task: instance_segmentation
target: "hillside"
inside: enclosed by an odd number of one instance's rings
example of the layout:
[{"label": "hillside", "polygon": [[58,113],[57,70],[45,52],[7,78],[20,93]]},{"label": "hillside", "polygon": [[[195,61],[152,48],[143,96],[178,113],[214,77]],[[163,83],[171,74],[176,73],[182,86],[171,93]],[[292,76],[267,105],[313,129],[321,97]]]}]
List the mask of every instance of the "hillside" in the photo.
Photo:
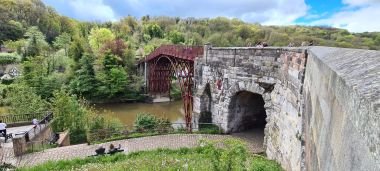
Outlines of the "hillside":
[{"label": "hillside", "polygon": [[140,52],[136,55],[145,55],[161,44],[178,44],[201,45],[206,42],[210,42],[215,46],[243,46],[254,45],[260,42],[266,42],[271,46],[286,46],[291,43],[298,47],[303,42],[308,42],[313,41],[314,45],[344,47],[370,49],[380,49],[380,32],[364,33],[351,33],[346,30],[334,28],[326,27],[286,26],[263,26],[259,24],[252,24],[243,22],[237,19],[231,19],[220,17],[211,19],[181,18],[166,17],[162,16],[157,17],[145,16],[140,19],[129,16],[123,18],[116,22],[82,22],[60,15],[51,7],[45,5],[39,0],[0,0],[0,14],[0,43],[5,44],[10,40],[17,40],[23,38],[28,28],[35,25],[46,37],[47,42],[52,43],[56,37],[63,33],[67,33],[72,37],[83,38],[87,39],[92,28],[101,27],[110,29],[116,37],[125,41],[134,49],[143,48],[145,53]]}]

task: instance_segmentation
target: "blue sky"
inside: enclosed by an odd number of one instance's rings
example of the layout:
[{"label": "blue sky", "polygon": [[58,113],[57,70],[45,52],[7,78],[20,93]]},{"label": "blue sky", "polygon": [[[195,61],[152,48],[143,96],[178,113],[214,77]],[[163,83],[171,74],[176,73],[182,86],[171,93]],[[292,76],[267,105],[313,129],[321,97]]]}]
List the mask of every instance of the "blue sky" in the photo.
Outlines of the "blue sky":
[{"label": "blue sky", "polygon": [[199,18],[223,16],[231,18],[238,18],[244,21],[254,23],[258,22],[264,25],[292,25],[296,24],[305,25],[321,25],[330,26],[347,29],[352,32],[380,31],[380,0],[42,0],[48,5],[53,6],[60,14],[84,21],[116,21],[124,16],[131,15],[139,18],[144,15],[159,16],[195,17]]}]

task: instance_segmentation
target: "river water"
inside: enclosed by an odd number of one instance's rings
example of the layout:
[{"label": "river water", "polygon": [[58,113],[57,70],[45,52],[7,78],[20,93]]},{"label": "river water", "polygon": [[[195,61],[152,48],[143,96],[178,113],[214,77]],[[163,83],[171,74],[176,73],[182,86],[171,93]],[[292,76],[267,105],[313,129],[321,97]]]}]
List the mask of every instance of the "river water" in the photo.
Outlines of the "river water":
[{"label": "river water", "polygon": [[121,103],[99,104],[95,105],[95,109],[96,109],[102,114],[107,115],[118,118],[122,121],[123,124],[128,125],[133,125],[136,118],[137,114],[146,113],[152,114],[160,117],[169,119],[173,123],[184,123],[184,114],[183,105],[182,101],[173,101],[175,102],[153,103],[152,104],[146,103]]}]

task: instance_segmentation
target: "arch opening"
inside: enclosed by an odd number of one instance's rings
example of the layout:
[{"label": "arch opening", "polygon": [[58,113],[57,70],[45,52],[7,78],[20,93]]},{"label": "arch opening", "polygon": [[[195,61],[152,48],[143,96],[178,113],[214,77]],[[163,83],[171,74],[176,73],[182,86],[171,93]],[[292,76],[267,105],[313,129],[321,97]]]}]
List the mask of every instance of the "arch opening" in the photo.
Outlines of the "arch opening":
[{"label": "arch opening", "polygon": [[211,92],[210,85],[211,84],[207,83],[203,92],[200,98],[200,112],[199,123],[212,123],[211,102],[212,102],[211,97]]},{"label": "arch opening", "polygon": [[264,108],[265,102],[262,95],[254,93],[247,91],[240,91],[234,95],[231,99],[229,107],[228,128],[228,132],[233,133],[237,132],[241,132],[254,129],[258,130],[264,134],[264,130],[266,123],[266,116],[267,118],[265,107]]}]

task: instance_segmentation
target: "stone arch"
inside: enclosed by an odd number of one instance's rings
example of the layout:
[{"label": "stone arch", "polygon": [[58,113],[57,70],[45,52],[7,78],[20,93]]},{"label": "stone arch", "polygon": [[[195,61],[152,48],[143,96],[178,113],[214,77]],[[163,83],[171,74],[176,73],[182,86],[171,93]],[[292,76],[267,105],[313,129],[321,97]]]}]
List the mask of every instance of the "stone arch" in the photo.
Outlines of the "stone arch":
[{"label": "stone arch", "polygon": [[199,123],[212,123],[212,119],[211,106],[212,102],[211,93],[211,88],[209,83],[207,83],[200,97],[200,112]]},{"label": "stone arch", "polygon": [[233,133],[234,132],[240,132],[248,129],[255,128],[261,128],[264,130],[266,123],[267,113],[265,107],[265,102],[263,97],[261,94],[255,93],[248,91],[242,90],[244,91],[239,91],[233,95],[230,101],[228,108],[228,119],[227,132]]}]

